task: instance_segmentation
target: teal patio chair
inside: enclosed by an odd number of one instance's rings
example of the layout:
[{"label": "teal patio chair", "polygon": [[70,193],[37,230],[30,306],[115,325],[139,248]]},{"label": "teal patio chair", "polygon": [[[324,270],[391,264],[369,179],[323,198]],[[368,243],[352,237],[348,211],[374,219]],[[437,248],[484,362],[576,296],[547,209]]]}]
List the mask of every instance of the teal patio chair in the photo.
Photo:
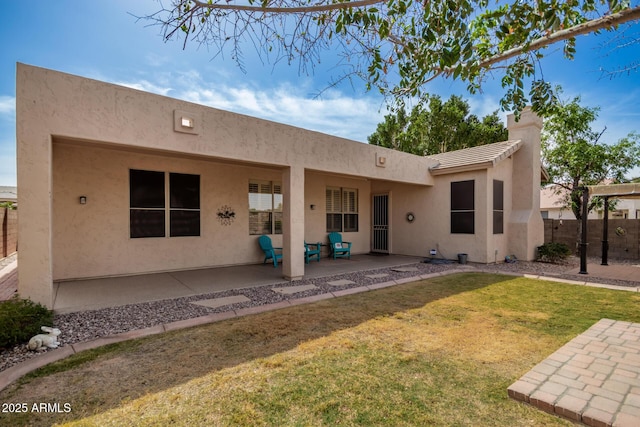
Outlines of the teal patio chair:
[{"label": "teal patio chair", "polygon": [[336,232],[330,232],[328,238],[329,236],[330,248],[330,253],[333,257],[334,260],[340,257],[345,257],[350,259],[351,242],[343,242],[342,239],[341,234]]},{"label": "teal patio chair", "polygon": [[305,263],[308,264],[311,260],[315,258],[319,263],[321,255],[321,242],[315,243],[306,243],[306,240],[304,244],[305,246]]},{"label": "teal patio chair", "polygon": [[[265,258],[263,264],[267,262],[270,258],[272,260],[275,268],[278,264],[278,260],[282,260],[282,248],[274,248],[271,241],[270,237],[265,235],[261,235],[258,240],[260,247],[265,254]],[[277,253],[278,250],[281,253]]]}]

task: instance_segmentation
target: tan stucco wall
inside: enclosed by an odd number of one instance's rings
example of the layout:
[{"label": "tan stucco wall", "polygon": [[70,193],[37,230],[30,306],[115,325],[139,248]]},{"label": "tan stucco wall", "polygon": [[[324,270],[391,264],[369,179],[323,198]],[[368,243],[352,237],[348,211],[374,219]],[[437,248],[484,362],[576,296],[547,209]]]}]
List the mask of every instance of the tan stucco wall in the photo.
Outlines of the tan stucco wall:
[{"label": "tan stucco wall", "polygon": [[[53,148],[53,280],[60,280],[241,264],[261,262],[264,257],[257,245],[257,236],[248,234],[248,181],[252,179],[282,182],[283,172],[276,169],[227,164],[211,161],[120,150],[78,141],[55,141]],[[195,174],[200,175],[201,185],[201,237],[191,237],[130,239],[129,234],[129,169],[136,169]],[[305,209],[304,238],[310,242],[326,242],[326,224],[325,187],[330,186],[356,188],[362,201],[369,199],[370,185],[368,180],[320,174],[310,171],[305,173]],[[370,213],[368,203],[360,202],[359,233],[343,233],[343,239],[353,241],[353,253],[369,252]],[[221,225],[215,214],[224,205],[232,207],[237,216],[231,225]],[[282,246],[282,235],[271,235],[274,245]],[[79,196],[87,196],[87,205],[79,204]]]},{"label": "tan stucco wall", "polygon": [[[488,236],[487,243],[487,262],[500,262],[504,261],[506,255],[512,255],[508,240],[509,232],[509,219],[511,215],[512,207],[512,177],[514,172],[513,167],[513,158],[508,158],[495,167],[488,170],[487,181],[488,196],[487,201],[487,208],[488,212],[487,223]],[[492,218],[493,198],[493,179],[503,181],[503,205],[504,209],[503,214],[503,234],[493,234],[493,222]]]},{"label": "tan stucco wall", "polygon": [[[467,253],[469,262],[488,263],[504,260],[505,256],[511,254],[508,240],[509,226],[508,220],[511,214],[511,183],[513,161],[509,158],[502,161],[496,167],[456,174],[436,176],[436,185],[432,187],[409,186],[386,182],[373,182],[372,193],[389,194],[391,217],[390,234],[392,252],[410,255],[429,257],[431,248],[438,250],[437,257],[456,259],[458,253]],[[450,234],[451,181],[475,180],[475,234]],[[504,234],[493,234],[493,179],[504,181]],[[415,214],[415,220],[411,223],[406,220],[406,215],[409,211]]]},{"label": "tan stucco wall", "polygon": [[512,202],[512,209],[509,219],[509,246],[513,254],[524,260],[533,260],[536,256],[536,248],[544,243],[544,225],[540,213],[540,178],[541,164],[540,155],[541,145],[540,134],[543,124],[542,119],[538,117],[530,109],[526,109],[522,112],[520,120],[516,122],[514,115],[508,117],[509,139],[520,139],[527,142],[513,155]]},{"label": "tan stucco wall", "polygon": [[[456,260],[458,253],[467,253],[469,262],[487,262],[486,250],[488,243],[487,229],[483,226],[489,219],[487,215],[487,170],[481,170],[452,175],[442,175],[437,177],[437,191],[431,192],[428,202],[428,206],[440,208],[443,212],[434,216],[433,223],[427,237],[427,242],[430,248],[438,249],[438,256]],[[451,197],[451,182],[474,180],[475,200],[475,213],[474,217],[475,229],[475,234],[452,234],[450,217]]]},{"label": "tan stucco wall", "polygon": [[[367,180],[334,175],[330,175],[309,171],[306,175],[305,202],[305,240],[310,243],[315,242],[328,243],[326,228],[326,187],[333,187],[358,189],[359,210],[358,215],[358,232],[345,232],[341,233],[344,241],[352,242],[352,254],[366,253],[370,251],[371,213],[370,209],[371,187],[371,182]],[[315,210],[310,209],[311,204],[315,204]]]}]

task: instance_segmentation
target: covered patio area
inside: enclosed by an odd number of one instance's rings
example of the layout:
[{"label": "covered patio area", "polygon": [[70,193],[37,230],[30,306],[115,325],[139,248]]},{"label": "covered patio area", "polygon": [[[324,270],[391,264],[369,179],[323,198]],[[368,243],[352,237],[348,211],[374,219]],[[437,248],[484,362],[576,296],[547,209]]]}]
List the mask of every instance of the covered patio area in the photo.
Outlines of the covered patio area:
[{"label": "covered patio area", "polygon": [[[60,314],[170,299],[209,294],[218,292],[272,285],[293,286],[297,281],[290,282],[282,279],[282,264],[275,268],[270,264],[251,265],[211,268],[104,278],[58,282],[54,283],[54,311]],[[363,254],[353,256],[349,259],[332,260],[324,258],[319,262],[312,262],[305,267],[305,280],[387,268],[401,267],[421,262],[425,258],[399,255],[377,255]]]}]

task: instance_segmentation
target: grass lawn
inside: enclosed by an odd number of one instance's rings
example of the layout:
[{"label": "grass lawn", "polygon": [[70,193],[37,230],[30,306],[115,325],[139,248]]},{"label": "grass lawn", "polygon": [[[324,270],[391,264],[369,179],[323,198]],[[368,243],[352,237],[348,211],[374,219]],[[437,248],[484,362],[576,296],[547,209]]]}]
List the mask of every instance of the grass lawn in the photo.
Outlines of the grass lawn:
[{"label": "grass lawn", "polygon": [[640,322],[640,298],[639,294],[504,276],[472,273],[458,274],[241,318],[88,351],[42,369],[0,393],[0,403],[69,403],[71,413],[0,414],[0,425],[50,425],[54,423],[77,425],[185,425],[312,426],[319,425],[406,426],[442,425],[505,426],[573,425],[565,421],[507,398],[507,387],[540,361],[602,318]]}]

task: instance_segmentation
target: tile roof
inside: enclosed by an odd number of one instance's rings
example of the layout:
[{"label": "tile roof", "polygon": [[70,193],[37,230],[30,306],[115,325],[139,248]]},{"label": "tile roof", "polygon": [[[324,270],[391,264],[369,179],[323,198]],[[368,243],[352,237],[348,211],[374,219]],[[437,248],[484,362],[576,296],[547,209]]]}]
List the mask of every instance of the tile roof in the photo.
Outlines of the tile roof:
[{"label": "tile roof", "polygon": [[430,170],[433,175],[453,173],[462,171],[482,169],[494,166],[501,161],[507,158],[517,151],[522,145],[522,140],[510,140],[506,141],[489,144],[428,156],[425,157],[438,161],[438,165],[431,167]]}]

